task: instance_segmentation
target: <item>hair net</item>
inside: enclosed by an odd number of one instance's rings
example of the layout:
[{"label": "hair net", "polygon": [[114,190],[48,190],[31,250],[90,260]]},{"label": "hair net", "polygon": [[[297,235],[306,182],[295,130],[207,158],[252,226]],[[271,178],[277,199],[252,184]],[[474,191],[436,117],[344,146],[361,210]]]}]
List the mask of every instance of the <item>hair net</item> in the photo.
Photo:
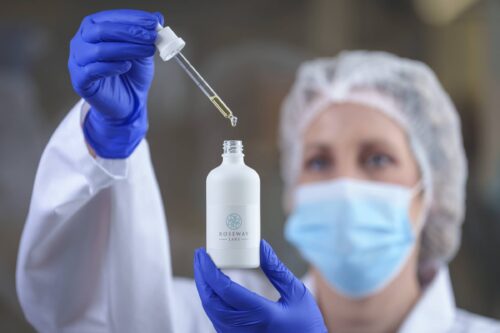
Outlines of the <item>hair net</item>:
[{"label": "hair net", "polygon": [[282,176],[285,183],[285,203],[290,204],[291,195],[301,169],[302,139],[303,133],[314,117],[332,103],[348,102],[366,105],[377,109],[397,121],[405,129],[412,150],[419,166],[425,192],[424,200],[425,211],[420,253],[420,267],[437,264],[448,261],[453,257],[460,243],[461,225],[464,216],[465,188],[467,169],[461,134],[460,121],[455,107],[430,68],[421,62],[402,58],[383,52],[354,51],[341,53],[338,57],[313,60],[302,64],[298,71],[295,83],[282,105],[280,129],[280,139]]}]

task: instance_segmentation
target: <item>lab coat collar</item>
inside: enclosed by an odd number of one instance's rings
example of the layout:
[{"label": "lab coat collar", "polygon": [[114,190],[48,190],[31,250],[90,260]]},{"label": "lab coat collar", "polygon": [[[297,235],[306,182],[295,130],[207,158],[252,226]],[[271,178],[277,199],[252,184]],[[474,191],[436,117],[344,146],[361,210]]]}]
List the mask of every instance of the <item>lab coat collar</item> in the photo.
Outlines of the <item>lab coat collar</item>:
[{"label": "lab coat collar", "polygon": [[[450,280],[448,268],[443,266],[438,272],[434,278],[424,290],[420,298],[404,321],[398,333],[412,333],[429,332],[442,333],[447,332],[451,329],[455,316],[456,307]],[[315,288],[312,274],[308,273],[302,279],[305,286],[315,295]]]}]

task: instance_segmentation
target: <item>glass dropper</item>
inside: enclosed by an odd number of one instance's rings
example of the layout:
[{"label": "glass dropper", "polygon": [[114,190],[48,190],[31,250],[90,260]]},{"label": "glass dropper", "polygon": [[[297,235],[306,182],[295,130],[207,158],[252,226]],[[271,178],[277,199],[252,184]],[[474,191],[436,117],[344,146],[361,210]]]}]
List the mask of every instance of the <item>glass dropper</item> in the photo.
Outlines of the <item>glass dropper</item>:
[{"label": "glass dropper", "polygon": [[230,120],[232,126],[235,127],[237,123],[237,118],[210,86],[190,63],[182,53],[178,52],[174,57],[177,62],[184,70],[200,89],[209,99],[220,112],[224,117]]},{"label": "glass dropper", "polygon": [[160,53],[160,57],[165,61],[175,58],[175,59],[180,66],[188,75],[208,98],[224,117],[228,119],[233,127],[235,127],[237,123],[237,118],[222,100],[180,51],[185,46],[185,42],[174,33],[170,27],[163,27],[158,24],[157,28],[158,36],[155,43]]}]

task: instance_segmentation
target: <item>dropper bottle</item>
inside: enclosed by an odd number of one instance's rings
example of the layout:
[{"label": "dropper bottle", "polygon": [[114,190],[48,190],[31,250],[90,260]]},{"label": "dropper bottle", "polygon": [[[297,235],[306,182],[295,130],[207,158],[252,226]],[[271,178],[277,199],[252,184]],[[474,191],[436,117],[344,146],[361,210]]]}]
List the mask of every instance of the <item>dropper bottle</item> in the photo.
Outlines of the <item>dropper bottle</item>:
[{"label": "dropper bottle", "polygon": [[223,146],[222,163],[208,174],[206,181],[206,247],[208,253],[218,268],[259,268],[260,262],[259,250],[261,233],[260,212],[260,178],[256,171],[246,165],[244,161],[243,145],[241,140],[225,140]]},{"label": "dropper bottle", "polygon": [[162,27],[159,23],[156,28],[158,35],[155,44],[159,52],[161,58],[165,61],[167,61],[174,58],[181,67],[195,83],[199,88],[209,99],[224,117],[228,119],[234,128],[237,124],[237,118],[222,100],[209,85],[181,52],[185,45],[185,41],[176,35],[174,31],[169,27]]}]

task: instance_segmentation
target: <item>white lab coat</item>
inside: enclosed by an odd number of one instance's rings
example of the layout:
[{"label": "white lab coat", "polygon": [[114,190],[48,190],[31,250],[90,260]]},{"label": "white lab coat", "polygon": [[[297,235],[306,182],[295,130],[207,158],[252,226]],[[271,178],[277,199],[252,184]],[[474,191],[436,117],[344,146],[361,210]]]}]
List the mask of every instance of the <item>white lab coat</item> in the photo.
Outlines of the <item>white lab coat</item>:
[{"label": "white lab coat", "polygon": [[[17,270],[17,290],[24,313],[31,324],[42,333],[72,332],[163,333],[211,333],[215,331],[204,313],[193,281],[189,279],[177,279],[172,277],[168,235],[162,202],[151,163],[147,144],[144,140],[127,160],[96,160],[89,155],[80,126],[82,117],[89,107],[81,100],[66,117],[54,134],[44,152],[38,169],[29,213],[21,241]],[[400,329],[402,333],[424,332],[500,332],[500,326],[495,322],[456,309],[447,272],[444,268],[429,286]],[[250,289],[272,299],[278,299],[277,293],[262,275],[251,271],[229,271],[230,276]],[[310,277],[306,277],[304,283],[315,293]]]}]

